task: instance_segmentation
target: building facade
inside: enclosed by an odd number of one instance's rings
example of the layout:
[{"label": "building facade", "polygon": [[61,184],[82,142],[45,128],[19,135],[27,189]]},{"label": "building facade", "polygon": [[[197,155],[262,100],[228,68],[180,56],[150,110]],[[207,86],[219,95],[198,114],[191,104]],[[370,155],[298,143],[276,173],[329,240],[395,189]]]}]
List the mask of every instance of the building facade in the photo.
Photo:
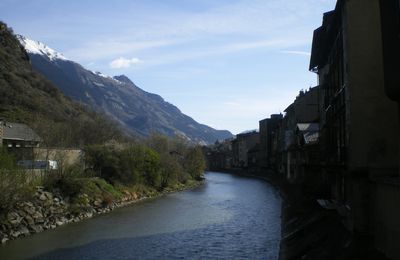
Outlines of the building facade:
[{"label": "building facade", "polygon": [[302,181],[304,174],[304,158],[305,154],[304,147],[301,146],[297,138],[296,133],[298,130],[298,124],[314,124],[318,122],[319,118],[319,87],[314,87],[306,91],[300,91],[294,102],[285,109],[286,114],[281,125],[282,129],[280,134],[282,147],[281,148],[281,158],[279,161],[281,165],[278,167],[285,175],[287,179],[293,182],[296,181]]},{"label": "building facade", "polygon": [[274,135],[276,135],[276,131],[280,123],[283,118],[283,114],[272,114],[269,118],[259,121],[260,146],[259,147],[259,161],[260,159],[259,165],[262,167],[269,167],[274,164],[275,158],[272,153],[273,147],[273,143]]},{"label": "building facade", "polygon": [[320,137],[322,161],[325,169],[323,173],[329,181],[331,198],[337,203],[338,210],[343,216],[349,229],[355,232],[369,234],[374,237],[377,247],[390,257],[398,259],[400,254],[395,241],[400,241],[400,221],[393,222],[393,216],[400,216],[398,210],[390,207],[400,203],[400,190],[397,186],[399,169],[399,137],[400,133],[398,105],[387,96],[397,99],[400,87],[396,82],[399,73],[390,75],[392,62],[397,64],[399,60],[387,62],[387,56],[394,55],[388,48],[394,44],[386,42],[390,39],[398,38],[399,26],[395,34],[385,37],[388,32],[395,32],[385,25],[389,17],[381,13],[389,10],[381,7],[392,5],[391,13],[398,8],[398,0],[338,0],[334,10],[324,14],[322,26],[314,31],[310,70],[317,73],[321,91]]},{"label": "building facade", "polygon": [[248,152],[258,144],[259,144],[259,134],[256,130],[251,132],[243,133],[237,135],[235,140],[232,141],[233,158],[234,166],[234,167],[238,167],[245,168],[249,166],[248,161]]}]

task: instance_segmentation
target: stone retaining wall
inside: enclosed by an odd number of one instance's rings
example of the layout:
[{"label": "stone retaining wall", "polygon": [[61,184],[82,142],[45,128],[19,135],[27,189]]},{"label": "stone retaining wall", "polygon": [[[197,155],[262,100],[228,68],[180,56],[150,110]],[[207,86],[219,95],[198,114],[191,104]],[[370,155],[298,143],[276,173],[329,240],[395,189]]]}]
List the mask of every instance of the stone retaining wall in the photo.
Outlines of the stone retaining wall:
[{"label": "stone retaining wall", "polygon": [[36,233],[49,229],[53,229],[68,223],[77,222],[87,218],[91,218],[95,215],[109,212],[115,208],[131,204],[147,197],[140,197],[135,193],[125,192],[124,196],[120,201],[114,202],[108,202],[93,198],[89,198],[86,194],[79,195],[79,204],[74,203],[73,205],[69,202],[69,198],[63,198],[61,195],[45,191],[42,187],[38,187],[33,199],[29,201],[19,203],[5,215],[0,216],[0,241],[2,244],[10,240]]}]

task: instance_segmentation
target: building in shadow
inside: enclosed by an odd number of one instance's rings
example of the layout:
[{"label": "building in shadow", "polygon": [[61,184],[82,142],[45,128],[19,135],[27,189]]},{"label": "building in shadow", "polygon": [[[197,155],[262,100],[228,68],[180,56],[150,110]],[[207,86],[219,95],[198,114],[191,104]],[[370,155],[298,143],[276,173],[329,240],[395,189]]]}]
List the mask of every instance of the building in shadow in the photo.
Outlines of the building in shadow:
[{"label": "building in shadow", "polygon": [[[396,245],[400,239],[400,221],[392,222],[394,215],[400,219],[400,212],[397,207],[391,207],[400,203],[400,186],[398,186],[399,160],[399,137],[400,133],[399,122],[399,113],[396,102],[389,99],[387,94],[393,98],[398,99],[399,87],[398,80],[399,70],[394,69],[391,64],[398,64],[399,60],[391,60],[391,55],[398,52],[399,45],[386,42],[394,39],[398,41],[399,29],[398,23],[395,31],[391,31],[392,26],[386,24],[388,17],[380,12],[391,12],[398,17],[398,1],[386,0],[351,0],[338,0],[334,10],[324,14],[322,25],[314,31],[310,70],[317,73],[321,91],[320,125],[321,160],[324,165],[323,175],[329,180],[331,198],[337,205],[338,211],[343,215],[349,230],[374,237],[376,246],[389,256],[396,259],[400,257],[400,252]],[[386,9],[380,7],[390,5],[389,1],[393,6]],[[389,51],[390,47],[397,48],[395,52]]]},{"label": "building in shadow", "polygon": [[264,168],[269,167],[275,164],[276,159],[273,153],[273,142],[274,138],[277,133],[277,130],[283,118],[283,114],[272,114],[270,117],[259,121],[260,146],[258,147],[259,151],[259,165]]}]

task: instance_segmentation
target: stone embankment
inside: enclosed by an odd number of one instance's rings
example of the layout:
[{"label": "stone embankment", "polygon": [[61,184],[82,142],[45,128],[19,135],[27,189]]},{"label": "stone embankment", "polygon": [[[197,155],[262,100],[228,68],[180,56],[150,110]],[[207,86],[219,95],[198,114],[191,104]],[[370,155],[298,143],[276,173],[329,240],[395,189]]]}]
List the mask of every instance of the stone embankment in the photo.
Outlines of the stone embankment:
[{"label": "stone embankment", "polygon": [[125,191],[123,197],[118,201],[105,201],[98,198],[91,198],[85,194],[79,195],[78,199],[79,203],[71,203],[68,197],[64,198],[59,194],[46,191],[42,187],[38,187],[36,192],[32,200],[19,203],[6,214],[0,217],[0,241],[2,245],[7,241],[37,233],[70,223],[77,222],[94,216],[100,214],[108,213],[114,209],[120,207],[142,200],[149,197]]}]

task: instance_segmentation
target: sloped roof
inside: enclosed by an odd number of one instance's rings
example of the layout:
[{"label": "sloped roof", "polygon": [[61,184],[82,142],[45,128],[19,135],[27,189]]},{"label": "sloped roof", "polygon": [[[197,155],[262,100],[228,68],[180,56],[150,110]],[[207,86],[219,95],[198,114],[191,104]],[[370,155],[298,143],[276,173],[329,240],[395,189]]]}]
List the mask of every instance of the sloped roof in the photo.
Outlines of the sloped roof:
[{"label": "sloped roof", "polygon": [[3,139],[15,140],[30,141],[37,141],[39,142],[43,140],[31,129],[31,128],[24,124],[18,123],[11,123],[7,122],[3,127]]},{"label": "sloped roof", "polygon": [[298,123],[297,126],[298,130],[301,131],[311,131],[316,132],[314,131],[319,131],[319,124],[317,123]]}]

